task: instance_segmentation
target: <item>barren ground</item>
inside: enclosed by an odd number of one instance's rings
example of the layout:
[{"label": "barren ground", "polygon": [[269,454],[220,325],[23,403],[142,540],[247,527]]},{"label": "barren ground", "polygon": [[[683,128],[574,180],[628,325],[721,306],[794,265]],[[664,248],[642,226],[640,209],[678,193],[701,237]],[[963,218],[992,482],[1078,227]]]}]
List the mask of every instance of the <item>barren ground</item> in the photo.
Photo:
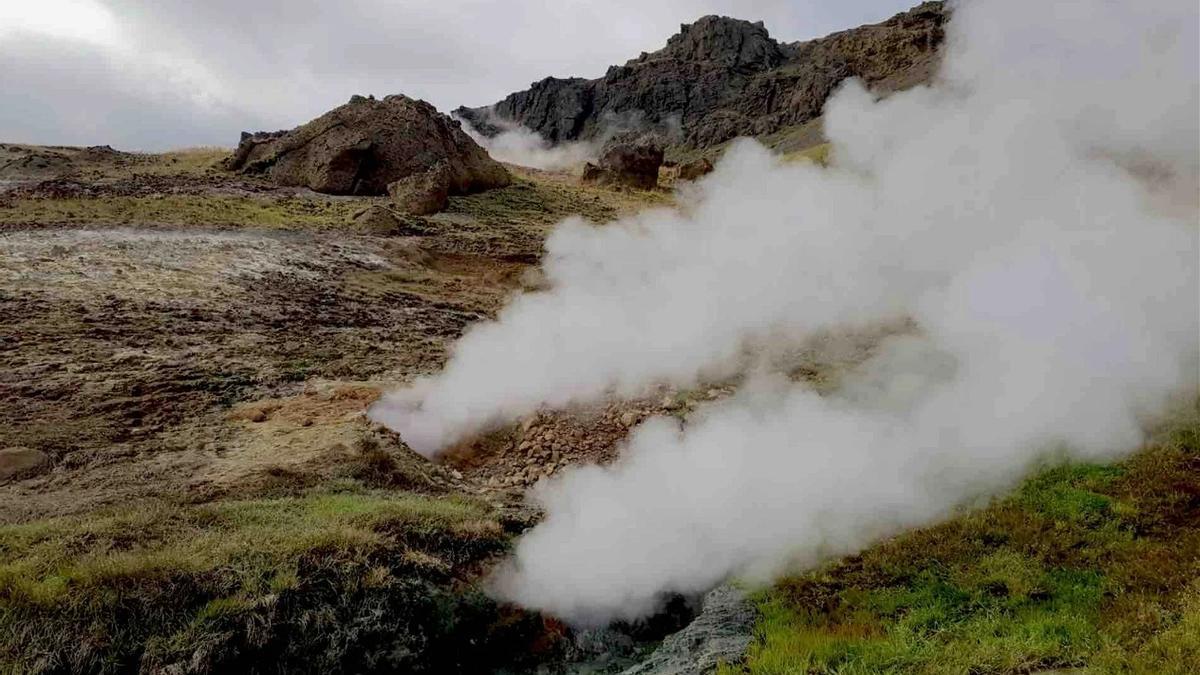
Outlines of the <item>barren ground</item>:
[{"label": "barren ground", "polygon": [[[11,159],[0,172],[9,182],[0,218],[0,398],[0,448],[21,446],[44,453],[46,460],[0,484],[0,519],[10,522],[83,511],[136,499],[164,497],[199,501],[305,485],[338,475],[365,434],[381,436],[361,415],[382,388],[439,368],[447,347],[469,323],[492,314],[536,264],[542,239],[555,220],[575,211],[605,219],[667,196],[578,188],[569,177],[528,171],[512,189],[457,200],[449,211],[422,222],[423,236],[377,236],[357,233],[352,214],[382,200],[335,198],[233,178],[211,167],[220,153],[202,151],[166,156],[4,146]],[[255,208],[316,212],[318,221],[279,224],[268,218],[229,224],[227,211],[252,215]],[[186,222],[136,222],[139,211],[155,218],[156,202],[183,196],[191,200]]]}]

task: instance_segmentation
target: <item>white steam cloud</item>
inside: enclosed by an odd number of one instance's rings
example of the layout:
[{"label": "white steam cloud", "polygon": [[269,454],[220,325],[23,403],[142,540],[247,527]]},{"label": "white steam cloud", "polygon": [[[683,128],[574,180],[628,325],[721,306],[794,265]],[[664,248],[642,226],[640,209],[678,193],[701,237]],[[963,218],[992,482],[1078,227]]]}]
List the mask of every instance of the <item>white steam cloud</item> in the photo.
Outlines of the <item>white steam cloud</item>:
[{"label": "white steam cloud", "polygon": [[1110,459],[1137,446],[1146,416],[1155,414],[1173,393],[1195,391],[1200,363],[1198,182],[1200,173],[1200,77],[1196,69],[1198,10],[1194,0],[1054,2],[983,0],[956,4],[939,82],[879,101],[851,82],[826,105],[826,129],[835,149],[831,168],[782,163],[753,141],[732,147],[714,173],[698,182],[682,211],[656,210],[600,228],[576,219],[563,223],[547,242],[548,291],[520,296],[496,319],[465,334],[442,374],[387,397],[371,413],[427,455],[478,431],[544,407],[640,392],[657,382],[686,385],[745,371],[765,349],[797,344],[811,335],[910,317],[916,333],[888,338],[836,393],[823,396],[779,376],[755,374],[733,399],[713,404],[682,426],[673,420],[651,419],[635,431],[617,464],[572,470],[538,490],[547,518],[524,537],[494,581],[503,597],[577,621],[599,621],[651,612],[663,592],[698,592],[730,576],[764,580],[783,568],[853,551],[900,528],[931,522],[970,499],[1003,489],[1051,453]]},{"label": "white steam cloud", "polygon": [[554,144],[531,129],[493,115],[488,122],[501,129],[500,133],[490,137],[484,135],[467,121],[457,117],[466,133],[490,154],[491,158],[504,162],[544,170],[556,171],[571,170],[589,161],[595,161],[603,140],[574,141]]}]

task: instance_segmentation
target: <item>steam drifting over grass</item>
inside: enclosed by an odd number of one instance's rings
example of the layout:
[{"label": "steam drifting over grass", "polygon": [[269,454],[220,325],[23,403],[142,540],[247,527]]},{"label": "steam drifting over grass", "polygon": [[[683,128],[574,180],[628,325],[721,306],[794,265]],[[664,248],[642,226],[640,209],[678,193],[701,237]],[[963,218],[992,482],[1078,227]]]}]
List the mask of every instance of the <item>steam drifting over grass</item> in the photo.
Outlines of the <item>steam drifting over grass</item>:
[{"label": "steam drifting over grass", "polygon": [[[1200,348],[1196,182],[1200,177],[1196,4],[1087,3],[1049,9],[1033,0],[960,2],[951,21],[946,64],[936,84],[878,100],[852,80],[826,106],[831,165],[785,164],[751,141],[736,144],[696,188],[689,209],[651,211],[600,229],[580,220],[565,221],[547,242],[548,291],[520,296],[497,318],[464,335],[443,373],[386,398],[371,413],[427,455],[497,423],[549,406],[640,392],[658,382],[685,385],[750,369],[756,373],[736,398],[711,406],[687,424],[656,418],[636,430],[618,464],[570,471],[539,491],[548,517],[523,538],[494,584],[505,598],[584,622],[651,612],[663,592],[695,592],[733,575],[757,580],[858,549],[900,529],[938,521],[967,500],[1008,487],[1052,452],[1087,460],[1111,459],[1138,446],[1144,425],[1175,392],[1195,390]],[[760,370],[761,355],[823,332],[906,318],[914,320],[918,334],[891,338],[831,396]]]}]

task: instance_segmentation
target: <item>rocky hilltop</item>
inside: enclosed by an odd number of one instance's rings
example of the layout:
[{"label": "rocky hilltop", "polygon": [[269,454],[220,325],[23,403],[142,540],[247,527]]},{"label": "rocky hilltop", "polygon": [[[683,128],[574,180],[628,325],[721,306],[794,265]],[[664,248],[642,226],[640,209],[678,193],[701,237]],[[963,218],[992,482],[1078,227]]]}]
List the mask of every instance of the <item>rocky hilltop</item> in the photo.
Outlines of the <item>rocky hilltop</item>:
[{"label": "rocky hilltop", "polygon": [[672,130],[676,144],[706,148],[740,135],[760,136],[819,118],[824,102],[838,84],[848,77],[860,77],[875,90],[886,93],[927,81],[933,72],[948,10],[942,2],[927,2],[878,24],[863,26],[806,42],[780,43],[772,38],[762,23],[709,15],[685,26],[658,51],[643,54],[621,66],[611,66],[602,79],[545,78],[489,107],[456,109],[455,113],[489,136],[499,132],[495,118],[518,122],[554,142],[591,138],[601,134],[612,125],[633,121]]}]

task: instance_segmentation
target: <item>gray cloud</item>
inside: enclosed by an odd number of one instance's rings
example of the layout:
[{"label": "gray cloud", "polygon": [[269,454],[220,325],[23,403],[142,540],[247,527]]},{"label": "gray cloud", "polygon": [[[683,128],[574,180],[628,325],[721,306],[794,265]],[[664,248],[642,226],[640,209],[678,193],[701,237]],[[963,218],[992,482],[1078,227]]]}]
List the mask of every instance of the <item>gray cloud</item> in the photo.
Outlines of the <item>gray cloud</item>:
[{"label": "gray cloud", "polygon": [[801,39],[884,18],[909,6],[910,0],[670,0],[654,3],[632,0],[561,2],[456,0],[400,3],[383,0],[295,1],[88,0],[111,12],[118,34],[106,45],[0,32],[0,84],[4,85],[0,140],[52,143],[109,143],[135,149],[235,142],[238,130],[289,127],[313,117],[358,93],[382,95],[399,92],[429,100],[441,109],[490,103],[547,75],[596,77],[609,65],[657,48],[683,24],[710,12],[763,21],[779,40]]},{"label": "gray cloud", "polygon": [[0,97],[0,141],[74,145],[110,144],[121,148],[150,149],[209,144],[228,144],[243,126],[262,124],[262,118],[251,111],[224,105],[211,105],[180,87],[166,86],[151,68],[139,70],[99,46],[82,41],[28,35],[9,37],[0,46]]}]

